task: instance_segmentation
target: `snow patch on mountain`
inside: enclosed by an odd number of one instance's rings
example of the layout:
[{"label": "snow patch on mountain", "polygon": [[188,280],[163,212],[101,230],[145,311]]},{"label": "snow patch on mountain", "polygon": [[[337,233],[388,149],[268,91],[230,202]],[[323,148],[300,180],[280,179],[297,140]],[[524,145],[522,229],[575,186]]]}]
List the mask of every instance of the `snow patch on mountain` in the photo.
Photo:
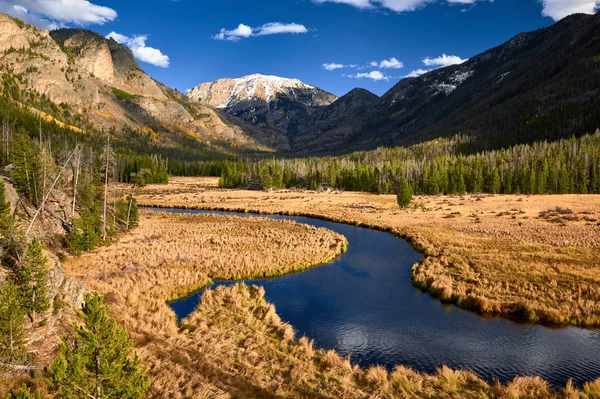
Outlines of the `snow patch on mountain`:
[{"label": "snow patch on mountain", "polygon": [[[190,91],[187,95],[190,99],[207,103],[221,109],[227,108],[237,103],[247,100],[262,100],[268,103],[272,101],[277,95],[284,94],[295,100],[298,99],[298,91],[302,91],[304,95],[308,94],[311,98],[315,98],[316,94],[320,89],[305,83],[297,79],[281,78],[283,77],[254,74],[235,79],[220,79],[214,82],[208,82],[200,84]],[[316,107],[323,104],[315,104]]]},{"label": "snow patch on mountain", "polygon": [[467,80],[473,75],[473,71],[457,71],[447,80],[449,81],[438,83],[436,82],[432,87],[435,91],[434,95],[435,95],[443,91],[447,97],[449,95],[456,90],[456,88]]}]

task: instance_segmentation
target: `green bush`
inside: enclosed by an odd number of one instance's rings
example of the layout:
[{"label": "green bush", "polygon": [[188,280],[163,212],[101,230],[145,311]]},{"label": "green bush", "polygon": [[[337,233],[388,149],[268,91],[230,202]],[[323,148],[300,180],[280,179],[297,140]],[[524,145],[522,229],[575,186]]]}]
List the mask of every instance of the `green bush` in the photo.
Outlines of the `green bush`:
[{"label": "green bush", "polygon": [[142,96],[131,94],[117,88],[112,87],[112,91],[113,93],[118,99],[125,100],[129,100],[141,97]]},{"label": "green bush", "polygon": [[397,201],[398,205],[402,208],[407,208],[412,201],[413,197],[413,192],[412,188],[406,179],[404,178],[400,180],[398,189],[397,194]]}]

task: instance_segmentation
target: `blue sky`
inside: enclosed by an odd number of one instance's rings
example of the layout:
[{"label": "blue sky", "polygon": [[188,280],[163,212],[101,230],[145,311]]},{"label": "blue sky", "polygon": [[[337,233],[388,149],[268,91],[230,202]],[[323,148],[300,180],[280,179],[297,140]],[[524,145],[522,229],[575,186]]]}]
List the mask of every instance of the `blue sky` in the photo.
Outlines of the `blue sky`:
[{"label": "blue sky", "polygon": [[593,12],[600,4],[597,0],[288,0],[223,0],[214,2],[194,0],[0,0],[0,10],[45,27],[66,26],[82,26],[113,37],[131,47],[141,61],[142,67],[154,78],[182,92],[200,83],[224,77],[237,77],[253,73],[270,74],[297,78],[341,96],[355,87],[364,87],[380,96],[406,75],[463,60],[502,43],[518,33],[544,27],[573,12]]}]

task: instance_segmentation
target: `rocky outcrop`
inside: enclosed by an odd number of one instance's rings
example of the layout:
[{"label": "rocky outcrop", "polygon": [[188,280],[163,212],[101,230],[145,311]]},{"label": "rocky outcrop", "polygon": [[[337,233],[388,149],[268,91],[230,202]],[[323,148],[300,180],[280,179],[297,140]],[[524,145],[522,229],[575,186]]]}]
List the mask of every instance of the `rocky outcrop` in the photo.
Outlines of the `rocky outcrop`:
[{"label": "rocky outcrop", "polygon": [[100,133],[111,129],[124,134],[132,130],[151,134],[154,145],[176,148],[190,145],[190,136],[198,141],[193,145],[203,153],[270,152],[281,149],[281,137],[274,138],[272,129],[261,130],[250,124],[215,111],[214,107],[207,104],[192,103],[183,95],[155,81],[142,70],[130,49],[125,46],[91,31],[80,29],[61,29],[50,32],[28,25],[5,14],[0,14],[0,66],[3,76],[13,81],[25,95],[15,101],[23,103],[34,113],[39,114],[36,103],[27,99],[43,95],[56,105],[51,118],[84,131],[93,129]]},{"label": "rocky outcrop", "polygon": [[82,282],[75,278],[66,274],[58,258],[50,252],[45,252],[49,260],[47,267],[48,267],[46,276],[47,280],[47,295],[51,304],[56,304],[60,303],[68,305],[75,308],[80,308],[84,301],[84,295],[90,290],[85,288]]},{"label": "rocky outcrop", "polygon": [[19,22],[8,16],[4,15],[0,15],[0,52],[4,53],[11,48],[16,49],[29,49],[30,47],[29,42],[23,32]]},{"label": "rocky outcrop", "polygon": [[[46,276],[47,280],[47,296],[52,307],[60,305],[78,308],[82,305],[85,293],[90,291],[83,286],[82,282],[73,277],[66,274],[58,258],[53,252],[46,250],[45,255],[48,259]],[[53,216],[56,200],[59,199],[68,205],[68,197],[66,194],[56,190],[52,197],[53,200],[48,205],[49,210],[43,219],[38,219],[33,230],[36,236],[48,245],[52,247],[56,236],[66,235],[62,221],[58,218]],[[33,208],[27,201],[18,194],[10,180],[0,176],[5,185],[6,200],[11,204],[12,210],[22,222],[25,227],[28,223],[28,215],[33,213]],[[0,286],[4,281],[8,274],[7,270],[0,268]]]}]

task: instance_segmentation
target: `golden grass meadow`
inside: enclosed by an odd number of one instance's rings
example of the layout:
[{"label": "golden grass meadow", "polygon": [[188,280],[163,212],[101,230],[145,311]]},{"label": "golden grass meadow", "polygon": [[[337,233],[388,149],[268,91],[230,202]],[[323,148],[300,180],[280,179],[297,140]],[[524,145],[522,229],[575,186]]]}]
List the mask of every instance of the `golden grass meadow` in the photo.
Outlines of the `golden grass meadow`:
[{"label": "golden grass meadow", "polygon": [[271,192],[215,189],[212,180],[179,178],[167,187],[148,186],[139,198],[140,205],[225,210],[271,214],[277,213],[308,216],[384,230],[405,238],[426,256],[424,262],[413,268],[413,283],[443,300],[483,313],[490,313],[548,324],[592,326],[600,326],[600,195],[548,195],[536,196],[494,195],[438,196],[415,197],[412,209],[400,210],[393,195],[379,195],[351,192],[298,192],[290,190]]},{"label": "golden grass meadow", "polygon": [[[206,291],[197,309],[179,324],[166,302],[201,288],[213,279],[234,279],[277,275],[328,262],[346,249],[346,239],[330,231],[285,221],[227,216],[173,214],[141,211],[139,228],[121,237],[118,243],[65,262],[66,271],[82,279],[87,286],[104,294],[114,317],[127,328],[152,378],[150,397],[160,398],[600,398],[600,379],[577,388],[570,384],[555,391],[539,377],[518,377],[506,385],[486,383],[470,371],[455,371],[443,366],[432,376],[398,365],[391,372],[380,366],[363,369],[332,351],[321,350],[305,337],[296,337],[293,328],[280,320],[273,305],[266,302],[263,289],[240,284]],[[600,226],[600,198],[596,196],[480,196],[415,198],[415,209],[399,210],[393,196],[379,196],[359,193],[219,190],[212,179],[178,179],[166,186],[146,186],[138,200],[141,205],[305,215],[378,228],[408,239],[425,255],[424,261],[413,268],[413,282],[440,298],[477,311],[522,317],[540,322],[598,325]]]}]

